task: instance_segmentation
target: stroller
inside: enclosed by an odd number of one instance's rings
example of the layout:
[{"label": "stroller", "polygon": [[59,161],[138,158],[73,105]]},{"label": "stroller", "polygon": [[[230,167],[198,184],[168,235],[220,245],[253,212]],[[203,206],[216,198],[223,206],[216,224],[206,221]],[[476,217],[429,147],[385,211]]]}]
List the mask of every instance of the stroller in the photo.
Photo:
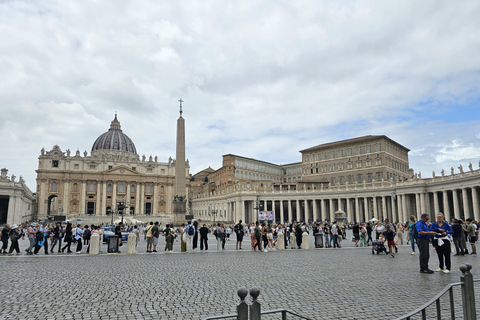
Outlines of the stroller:
[{"label": "stroller", "polygon": [[382,253],[380,252],[384,252],[388,255],[387,250],[384,244],[384,241],[382,241],[379,239],[380,240],[376,240],[372,241],[372,254],[375,254],[375,252],[378,254]]}]

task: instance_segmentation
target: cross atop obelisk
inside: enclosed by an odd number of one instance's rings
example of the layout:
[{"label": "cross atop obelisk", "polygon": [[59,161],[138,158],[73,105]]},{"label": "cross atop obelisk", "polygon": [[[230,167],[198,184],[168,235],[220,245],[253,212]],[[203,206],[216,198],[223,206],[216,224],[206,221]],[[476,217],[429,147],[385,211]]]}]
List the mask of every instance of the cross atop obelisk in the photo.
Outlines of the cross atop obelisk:
[{"label": "cross atop obelisk", "polygon": [[184,102],[181,98],[178,100],[180,103],[180,117],[181,117],[183,112],[182,109],[182,103]]},{"label": "cross atop obelisk", "polygon": [[175,225],[179,225],[185,221],[186,209],[187,196],[186,191],[186,180],[185,147],[185,121],[182,115],[182,106],[183,100],[179,98],[180,106],[180,116],[177,122],[177,132],[176,149],[175,172],[175,185],[174,208],[174,221]]}]

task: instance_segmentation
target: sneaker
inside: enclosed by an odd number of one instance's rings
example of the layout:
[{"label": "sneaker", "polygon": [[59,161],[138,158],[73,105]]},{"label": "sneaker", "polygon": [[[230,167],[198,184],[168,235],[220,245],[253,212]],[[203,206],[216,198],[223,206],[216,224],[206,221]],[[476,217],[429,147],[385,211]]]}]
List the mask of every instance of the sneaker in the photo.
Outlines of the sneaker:
[{"label": "sneaker", "polygon": [[83,252],[81,251],[77,251],[76,254],[81,254]]},{"label": "sneaker", "polygon": [[447,274],[450,273],[450,270],[446,269],[442,271]]},{"label": "sneaker", "polygon": [[394,254],[391,254],[391,257],[394,258],[395,257]]},{"label": "sneaker", "polygon": [[263,251],[264,252],[268,252],[265,248]]},{"label": "sneaker", "polygon": [[470,255],[476,256],[477,254],[478,253],[473,253]]},{"label": "sneaker", "polygon": [[155,253],[158,251],[156,250],[151,251]]},{"label": "sneaker", "polygon": [[434,271],[438,272],[443,272],[444,270],[440,268],[439,268]]},{"label": "sneaker", "polygon": [[411,255],[415,255],[415,252],[412,252]]}]

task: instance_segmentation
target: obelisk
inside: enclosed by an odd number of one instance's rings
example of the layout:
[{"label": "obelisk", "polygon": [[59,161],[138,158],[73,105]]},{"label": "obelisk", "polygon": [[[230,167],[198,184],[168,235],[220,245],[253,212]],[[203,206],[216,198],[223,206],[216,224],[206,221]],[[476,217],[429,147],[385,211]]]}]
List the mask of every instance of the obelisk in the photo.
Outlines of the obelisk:
[{"label": "obelisk", "polygon": [[186,208],[187,199],[186,190],[186,183],[185,160],[185,121],[182,115],[182,104],[183,100],[180,98],[180,116],[177,121],[176,153],[175,168],[175,185],[174,208],[174,224],[179,225],[185,222]]}]

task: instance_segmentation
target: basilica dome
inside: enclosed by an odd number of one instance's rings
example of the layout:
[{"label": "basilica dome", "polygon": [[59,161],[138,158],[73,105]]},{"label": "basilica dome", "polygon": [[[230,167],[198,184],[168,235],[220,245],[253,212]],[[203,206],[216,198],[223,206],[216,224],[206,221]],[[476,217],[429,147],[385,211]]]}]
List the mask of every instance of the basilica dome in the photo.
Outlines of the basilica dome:
[{"label": "basilica dome", "polygon": [[108,151],[123,151],[130,152],[134,154],[137,154],[135,146],[133,142],[127,135],[122,132],[121,127],[116,114],[114,119],[111,123],[110,129],[106,132],[99,136],[94,143],[92,147],[92,152],[95,151],[107,150]]}]

